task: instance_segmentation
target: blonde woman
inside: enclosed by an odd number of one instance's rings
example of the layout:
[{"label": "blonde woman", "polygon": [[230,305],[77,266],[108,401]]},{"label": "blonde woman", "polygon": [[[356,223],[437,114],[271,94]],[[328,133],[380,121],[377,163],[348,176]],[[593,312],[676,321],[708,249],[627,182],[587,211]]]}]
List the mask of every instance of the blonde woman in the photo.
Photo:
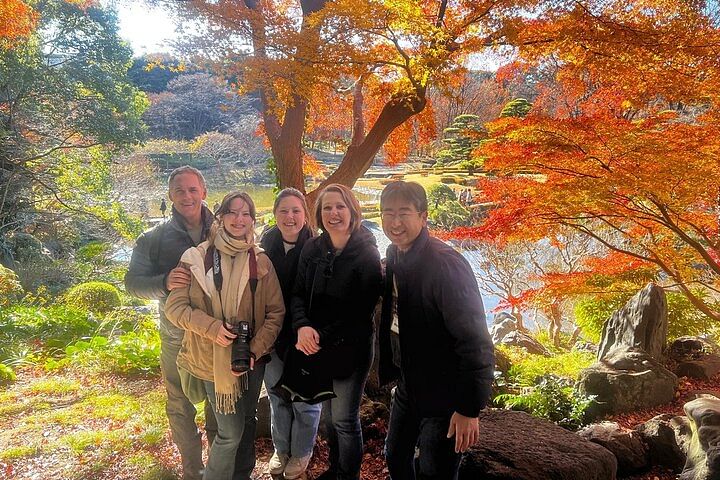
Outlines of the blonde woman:
[{"label": "blonde woman", "polygon": [[321,236],[307,240],[300,257],[292,305],[293,327],[297,333],[296,348],[309,357],[316,357],[329,374],[335,398],[324,401],[323,408],[327,411],[330,454],[329,470],[322,478],[359,479],[363,448],[359,416],[360,403],[373,355],[373,329],[372,316],[380,291],[382,278],[379,254],[373,234],[361,224],[362,217],[358,201],[347,187],[332,183],[319,194],[315,210],[315,220],[322,230]]},{"label": "blonde woman", "polygon": [[289,348],[294,348],[297,339],[292,327],[292,317],[289,306],[297,273],[298,262],[304,245],[313,235],[307,223],[309,214],[304,195],[295,188],[287,188],[278,193],[273,210],[276,226],[266,232],[260,243],[272,261],[280,281],[287,310],[282,330],[277,340],[272,358],[265,371],[265,382],[268,392],[271,409],[271,431],[275,451],[269,462],[270,474],[275,475],[282,475],[288,480],[299,478],[305,472],[313,452],[321,411],[321,405],[302,402],[293,402],[278,393],[272,388],[278,384],[285,366],[284,361]]},{"label": "blonde woman", "polygon": [[[177,359],[178,368],[201,381],[217,417],[218,433],[211,447],[203,480],[249,479],[255,464],[254,446],[257,404],[265,367],[277,336],[282,326],[285,310],[280,286],[271,261],[254,243],[255,205],[248,194],[236,191],[226,195],[215,214],[216,220],[208,241],[187,250],[181,258],[181,264],[191,271],[191,286],[172,290],[166,304],[166,314],[174,324],[185,330],[182,347]],[[249,347],[248,365],[243,368],[230,368],[234,340]],[[239,334],[244,327],[249,327],[249,335]]]}]

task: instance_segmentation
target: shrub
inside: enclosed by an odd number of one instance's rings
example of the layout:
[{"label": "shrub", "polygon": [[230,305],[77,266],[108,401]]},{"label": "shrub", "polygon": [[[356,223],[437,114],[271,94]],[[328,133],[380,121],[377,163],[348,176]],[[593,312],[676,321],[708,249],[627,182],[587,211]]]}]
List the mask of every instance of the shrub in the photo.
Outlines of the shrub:
[{"label": "shrub", "polygon": [[98,372],[112,372],[122,374],[127,374],[153,371],[159,369],[160,347],[160,340],[157,329],[153,327],[152,329],[141,329],[136,332],[131,332],[112,338],[97,335],[87,340],[80,340],[66,347],[65,351],[66,357],[58,361],[51,360],[45,363],[46,368],[50,370],[67,367],[83,368]]},{"label": "shrub", "polygon": [[504,353],[509,359],[511,364],[507,376],[510,383],[526,386],[536,385],[538,379],[550,374],[572,381],[577,379],[581,370],[591,365],[595,360],[595,356],[592,352],[574,351],[547,357],[540,355],[531,354],[520,347],[505,346],[501,345],[496,348]]},{"label": "shrub", "polygon": [[23,295],[24,291],[16,273],[12,270],[1,265],[0,266],[0,307],[7,307],[14,303],[18,302]]},{"label": "shrub", "polygon": [[57,305],[51,307],[17,306],[0,311],[0,362],[12,365],[17,365],[34,361],[38,357],[55,355],[63,351],[66,346],[77,339],[92,334],[99,325],[89,317],[88,312],[62,305]]},{"label": "shrub", "polygon": [[12,368],[0,362],[0,385],[16,381],[16,375]]},{"label": "shrub", "polygon": [[537,385],[529,393],[521,394],[502,394],[495,397],[494,401],[498,406],[513,410],[524,411],[534,416],[550,420],[567,429],[576,430],[588,423],[587,409],[592,403],[592,399],[580,395],[560,379],[550,375],[542,378]]},{"label": "shrub", "polygon": [[448,201],[457,201],[457,197],[455,193],[451,188],[444,184],[437,184],[430,186],[427,192],[428,202],[430,208],[435,207],[439,205]]},{"label": "shrub", "polygon": [[69,290],[65,295],[65,304],[85,309],[99,314],[103,314],[121,305],[120,291],[112,285],[104,282],[88,282],[77,285]]},{"label": "shrub", "polygon": [[449,230],[457,227],[470,225],[471,221],[471,213],[457,201],[448,201],[435,207],[430,207],[428,214],[429,220],[435,225],[443,229]]}]

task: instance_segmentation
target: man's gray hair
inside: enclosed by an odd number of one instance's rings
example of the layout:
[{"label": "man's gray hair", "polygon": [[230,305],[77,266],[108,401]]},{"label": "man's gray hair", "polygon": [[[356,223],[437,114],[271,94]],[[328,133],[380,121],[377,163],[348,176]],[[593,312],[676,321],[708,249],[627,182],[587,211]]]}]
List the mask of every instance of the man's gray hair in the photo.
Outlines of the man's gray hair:
[{"label": "man's gray hair", "polygon": [[202,173],[198,169],[188,165],[184,165],[173,170],[170,174],[168,181],[168,188],[170,188],[175,177],[180,176],[178,175],[189,173],[196,175],[200,183],[204,190],[207,190],[206,182],[204,177]]}]

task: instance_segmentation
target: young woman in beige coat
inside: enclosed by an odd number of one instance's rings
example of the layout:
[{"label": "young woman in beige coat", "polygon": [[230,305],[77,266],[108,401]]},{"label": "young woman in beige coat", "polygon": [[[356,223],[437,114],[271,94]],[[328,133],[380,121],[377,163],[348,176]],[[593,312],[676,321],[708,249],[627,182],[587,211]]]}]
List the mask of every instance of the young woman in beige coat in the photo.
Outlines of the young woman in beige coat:
[{"label": "young woman in beige coat", "polygon": [[[271,262],[254,243],[255,208],[251,198],[244,192],[230,192],[223,200],[216,214],[216,222],[208,240],[184,253],[180,262],[191,271],[191,286],[171,291],[165,307],[166,316],[176,325],[185,330],[183,344],[177,359],[178,368],[187,378],[200,380],[216,413],[218,432],[209,454],[204,480],[249,479],[255,463],[254,445],[257,403],[267,360],[283,322],[285,309],[279,282]],[[242,373],[231,370],[231,353],[233,341],[239,336],[234,331],[241,322],[248,322],[251,331],[249,342],[250,357],[249,362],[250,369]],[[252,286],[257,281],[254,294]]]}]

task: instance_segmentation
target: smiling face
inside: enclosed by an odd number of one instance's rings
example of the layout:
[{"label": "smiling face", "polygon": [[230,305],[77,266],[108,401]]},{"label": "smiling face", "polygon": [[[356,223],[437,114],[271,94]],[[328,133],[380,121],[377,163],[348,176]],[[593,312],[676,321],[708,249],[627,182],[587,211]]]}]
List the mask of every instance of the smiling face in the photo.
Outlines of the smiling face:
[{"label": "smiling face", "polygon": [[292,196],[286,196],[280,200],[274,213],[277,225],[281,233],[284,240],[291,242],[295,242],[306,221],[305,211],[302,202],[299,198]]},{"label": "smiling face", "polygon": [[398,196],[387,200],[382,207],[382,223],[383,231],[393,244],[397,246],[400,251],[407,251],[415,240],[419,235],[423,227],[427,226],[427,212],[420,212],[413,206],[411,202]]},{"label": "smiling face", "polygon": [[207,191],[202,185],[198,176],[193,173],[182,173],[174,178],[169,187],[168,195],[174,206],[176,211],[189,223],[198,223],[201,217],[203,200],[207,197]]},{"label": "smiling face", "polygon": [[348,234],[350,229],[351,213],[341,194],[337,192],[331,191],[324,194],[322,198],[321,213],[323,229],[330,234]]},{"label": "smiling face", "polygon": [[254,223],[249,205],[241,198],[235,198],[230,202],[227,212],[223,214],[222,219],[224,229],[229,235],[235,238],[247,238],[254,227]]}]

